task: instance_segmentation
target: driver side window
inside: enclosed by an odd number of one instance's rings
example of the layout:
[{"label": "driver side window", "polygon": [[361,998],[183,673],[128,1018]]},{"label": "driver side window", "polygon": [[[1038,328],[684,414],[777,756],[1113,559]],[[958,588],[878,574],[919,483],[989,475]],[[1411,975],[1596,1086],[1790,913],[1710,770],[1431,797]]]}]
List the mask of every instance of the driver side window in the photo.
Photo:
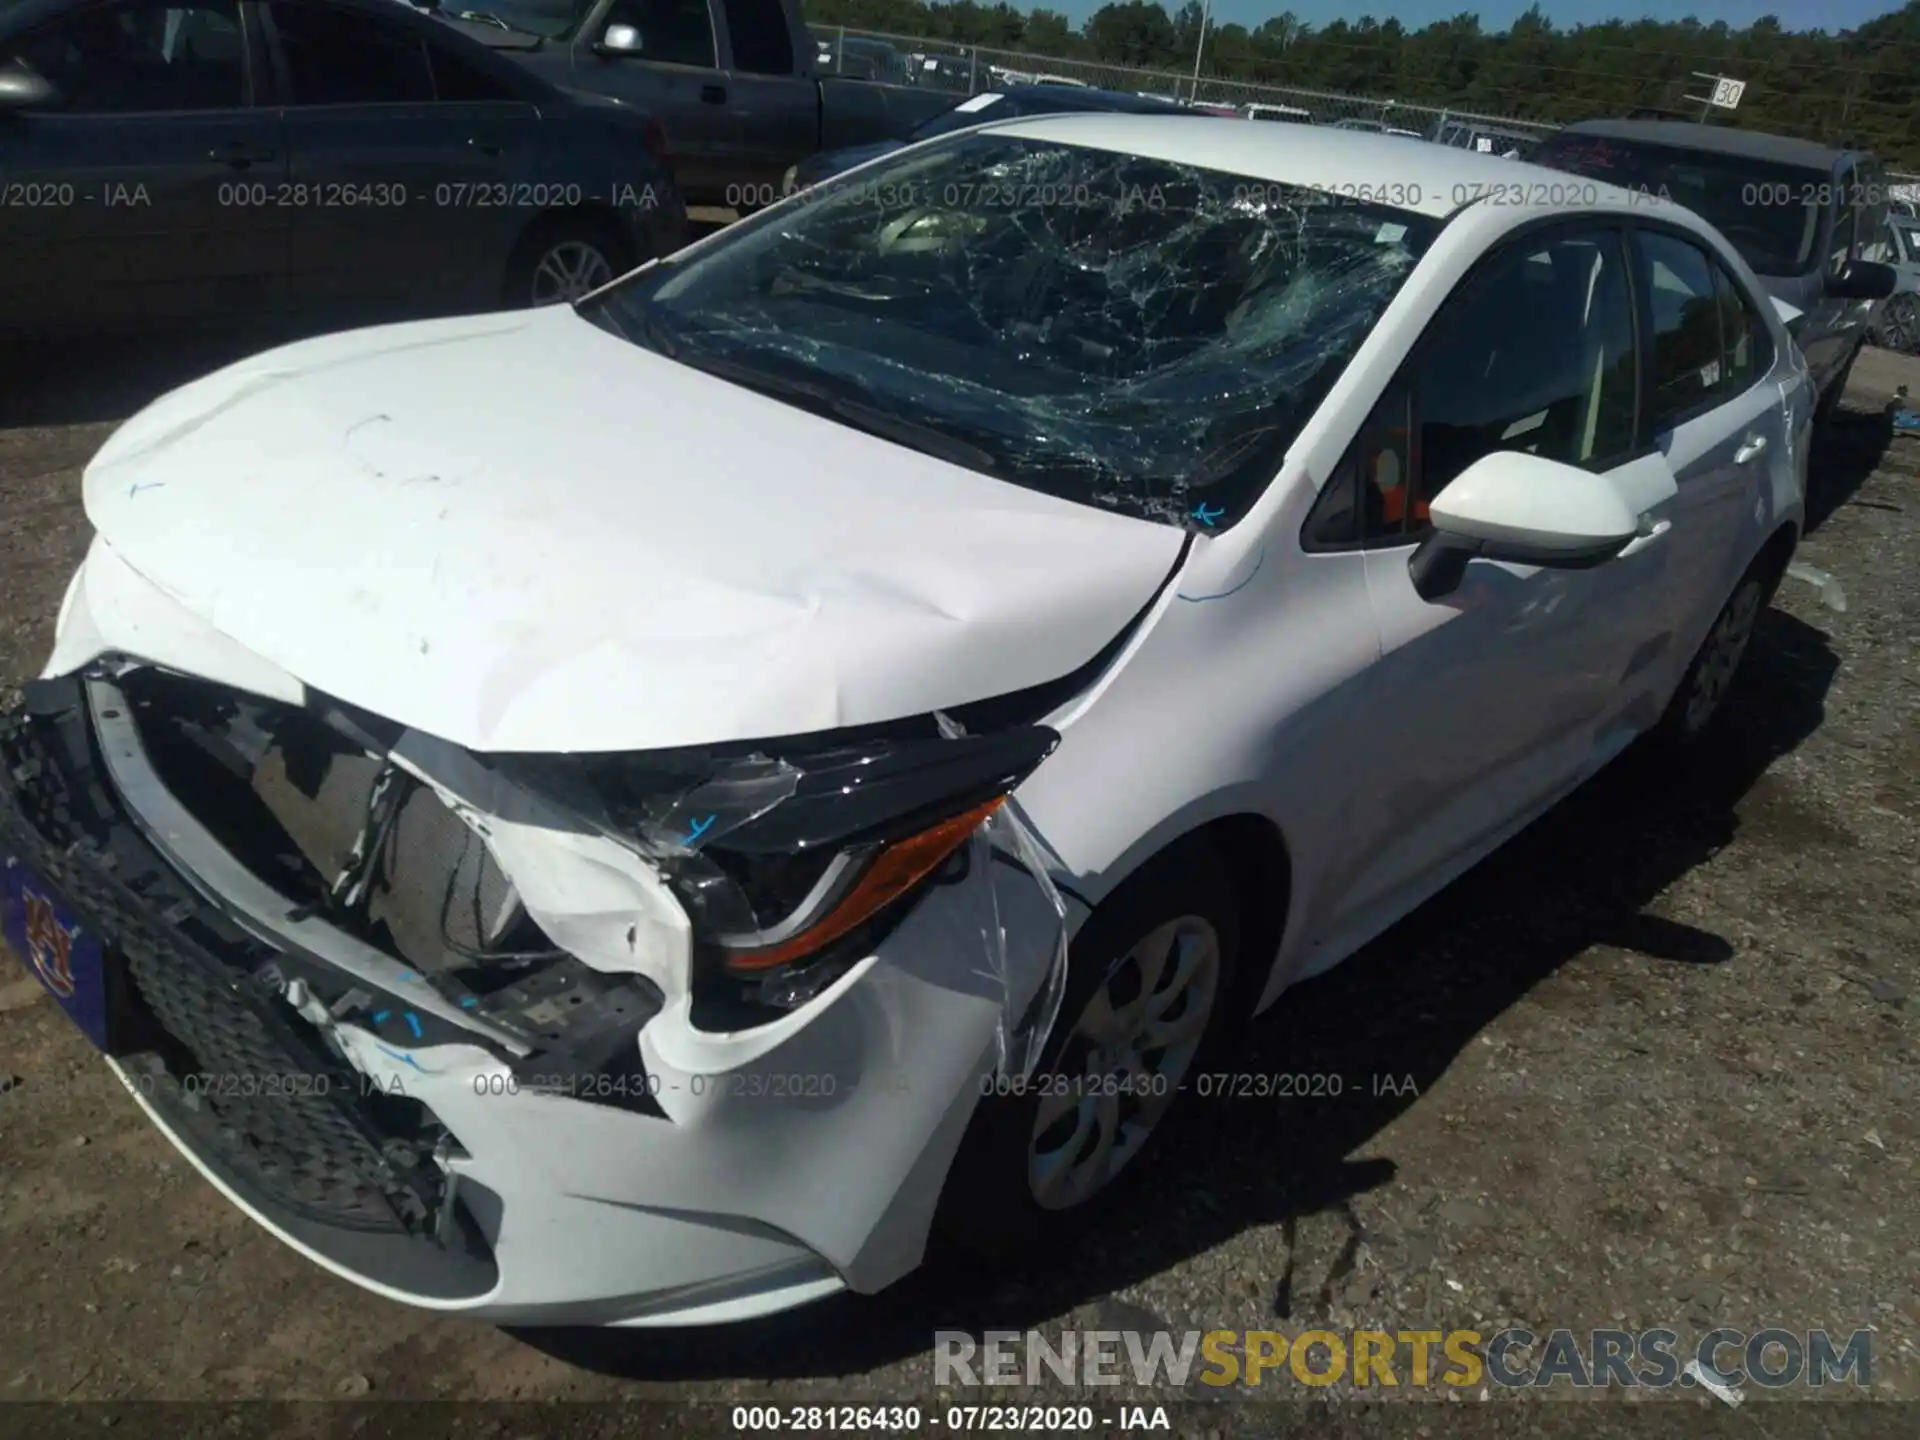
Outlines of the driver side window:
[{"label": "driver side window", "polygon": [[1441,309],[1368,421],[1309,519],[1304,541],[1311,547],[1410,543],[1426,532],[1430,501],[1474,462],[1496,451],[1515,450],[1593,469],[1609,467],[1631,454],[1636,438],[1639,379],[1632,295],[1623,236],[1612,228],[1546,231],[1511,243],[1481,263]]},{"label": "driver side window", "polygon": [[117,3],[83,7],[32,33],[0,61],[19,59],[58,89],[64,113],[85,115],[154,112],[197,112],[241,108],[246,102],[242,35],[235,0],[197,0],[190,4],[164,4],[146,0],[121,0]]},{"label": "driver side window", "polygon": [[717,68],[716,48],[708,0],[617,0],[606,16],[605,26],[625,25],[639,32],[638,48],[627,53],[638,59],[709,69]]}]

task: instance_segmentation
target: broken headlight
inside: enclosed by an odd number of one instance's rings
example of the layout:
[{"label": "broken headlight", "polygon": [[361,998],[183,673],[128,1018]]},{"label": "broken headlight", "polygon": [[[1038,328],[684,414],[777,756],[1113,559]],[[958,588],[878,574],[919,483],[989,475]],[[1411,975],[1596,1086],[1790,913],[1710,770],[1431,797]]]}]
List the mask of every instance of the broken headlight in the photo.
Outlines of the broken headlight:
[{"label": "broken headlight", "polygon": [[610,756],[514,757],[500,762],[536,787],[637,848],[657,865],[688,913],[695,937],[695,1011],[730,1026],[803,1004],[837,979],[899,920],[921,892],[966,864],[965,842],[1059,743],[1057,732],[1039,725],[993,733],[944,735],[932,730],[835,743]]}]

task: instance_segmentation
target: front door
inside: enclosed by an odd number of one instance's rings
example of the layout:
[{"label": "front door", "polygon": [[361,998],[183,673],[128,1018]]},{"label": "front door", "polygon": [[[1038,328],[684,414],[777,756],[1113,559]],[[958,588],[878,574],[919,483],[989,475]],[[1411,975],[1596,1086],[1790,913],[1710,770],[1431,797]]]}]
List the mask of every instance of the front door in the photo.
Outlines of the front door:
[{"label": "front door", "polygon": [[63,14],[19,40],[3,60],[23,63],[59,91],[58,108],[0,115],[0,175],[8,202],[0,207],[0,326],[134,325],[244,313],[274,306],[282,299],[287,257],[287,214],[272,203],[287,171],[285,150],[276,113],[253,105],[253,72],[236,0],[112,0]]},{"label": "front door", "polygon": [[[1670,581],[1672,480],[1663,457],[1636,443],[1639,366],[1626,235],[1619,228],[1574,228],[1535,232],[1509,243],[1476,268],[1435,319],[1363,434],[1356,456],[1368,592],[1382,648],[1368,703],[1356,721],[1370,775],[1355,789],[1328,930],[1363,928],[1367,914],[1399,910],[1426,894],[1625,746],[1655,682],[1637,656],[1662,629],[1663,596]],[[1585,571],[1474,560],[1457,591],[1430,602],[1415,591],[1407,562],[1430,530],[1430,501],[1478,458],[1498,450],[1519,450],[1614,475],[1644,500],[1641,537],[1618,559]]]}]

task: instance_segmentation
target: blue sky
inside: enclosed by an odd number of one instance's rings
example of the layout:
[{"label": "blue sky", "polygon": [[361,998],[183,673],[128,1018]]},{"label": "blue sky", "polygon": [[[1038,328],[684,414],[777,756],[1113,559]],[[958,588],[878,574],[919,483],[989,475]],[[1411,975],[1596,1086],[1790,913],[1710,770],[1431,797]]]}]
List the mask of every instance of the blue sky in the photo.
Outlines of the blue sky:
[{"label": "blue sky", "polygon": [[[1738,29],[1771,12],[1788,29],[1844,30],[1900,7],[1897,0],[1738,0],[1664,0],[1543,0],[1542,10],[1557,24],[1565,27],[1617,18],[1683,19],[1690,14],[1707,25],[1719,19]],[[1360,4],[1335,0],[1213,0],[1216,21],[1256,26],[1272,16],[1290,10],[1306,23],[1319,25],[1344,17],[1351,21],[1370,12],[1378,21],[1397,17],[1406,28],[1414,29],[1465,11],[1479,14],[1484,29],[1500,31],[1527,8],[1531,0],[1492,0],[1486,4],[1467,0],[1360,0]],[[1092,14],[1105,0],[1038,0],[1047,8],[1058,9],[1077,22]],[[1170,11],[1177,11],[1182,0],[1161,0]]]}]

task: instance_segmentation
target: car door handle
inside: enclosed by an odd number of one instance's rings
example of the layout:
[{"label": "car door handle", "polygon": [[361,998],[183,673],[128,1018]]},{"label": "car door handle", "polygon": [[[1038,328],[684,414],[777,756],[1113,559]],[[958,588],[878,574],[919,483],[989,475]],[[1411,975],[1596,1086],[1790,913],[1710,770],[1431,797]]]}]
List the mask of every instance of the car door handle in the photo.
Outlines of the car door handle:
[{"label": "car door handle", "polygon": [[277,152],[255,148],[242,142],[234,142],[214,149],[208,152],[208,160],[237,169],[244,169],[255,163],[269,163],[277,159]]},{"label": "car door handle", "polygon": [[702,103],[716,105],[724,105],[727,100],[727,91],[725,87],[720,85],[703,85],[701,90],[700,97]]},{"label": "car door handle", "polygon": [[1749,435],[1734,454],[1734,464],[1746,464],[1761,455],[1767,449],[1767,438],[1763,435]]},{"label": "car door handle", "polygon": [[1663,519],[1655,523],[1648,532],[1629,541],[1616,555],[1615,559],[1625,559],[1644,551],[1663,539],[1672,529],[1672,520]]},{"label": "car door handle", "polygon": [[470,137],[467,142],[468,147],[478,153],[490,157],[499,157],[502,149],[501,145],[491,140],[475,137]]}]

